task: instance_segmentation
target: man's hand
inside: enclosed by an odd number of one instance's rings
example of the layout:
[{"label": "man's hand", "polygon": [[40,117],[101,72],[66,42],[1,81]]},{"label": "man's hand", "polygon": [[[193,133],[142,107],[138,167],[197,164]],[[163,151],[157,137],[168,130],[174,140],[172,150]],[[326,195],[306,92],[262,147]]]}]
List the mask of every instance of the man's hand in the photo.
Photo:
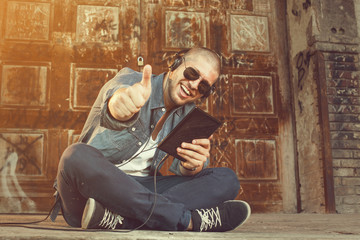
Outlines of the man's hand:
[{"label": "man's hand", "polygon": [[[181,167],[181,172],[185,175],[193,175],[201,171],[207,159],[210,155],[210,139],[212,138],[212,134],[208,139],[194,139],[191,143],[187,143],[183,142],[180,147],[177,148],[177,153],[187,161],[180,164],[184,167]],[[186,170],[189,169],[197,169],[193,171]]]},{"label": "man's hand", "polygon": [[141,82],[136,83],[128,88],[122,88],[118,89],[110,99],[108,103],[108,108],[112,116],[116,119],[120,121],[127,121],[138,112],[139,112],[141,108],[146,102],[150,96],[151,92],[151,82],[152,68],[150,65],[146,65],[143,70],[143,76]]}]

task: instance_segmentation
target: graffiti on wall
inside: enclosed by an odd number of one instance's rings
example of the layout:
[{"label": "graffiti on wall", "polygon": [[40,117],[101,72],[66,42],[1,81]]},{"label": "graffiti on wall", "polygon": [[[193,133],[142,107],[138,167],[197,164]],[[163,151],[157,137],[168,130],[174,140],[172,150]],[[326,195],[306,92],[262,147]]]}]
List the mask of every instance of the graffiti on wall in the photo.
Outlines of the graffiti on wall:
[{"label": "graffiti on wall", "polygon": [[238,75],[237,75],[233,75],[233,96],[232,94],[233,101],[233,113],[251,113],[272,114],[274,111],[273,88],[272,78],[269,76]]},{"label": "graffiti on wall", "polygon": [[23,188],[19,182],[19,177],[36,176],[42,173],[41,167],[43,159],[43,142],[44,138],[43,134],[29,134],[7,133],[1,133],[0,136],[0,199],[0,212],[34,212],[36,209],[36,204],[23,189]]},{"label": "graffiti on wall", "polygon": [[231,38],[231,45],[233,51],[248,51],[265,52],[270,50],[269,41],[268,25],[268,21],[267,17],[257,16],[234,15],[230,16]]},{"label": "graffiti on wall", "polygon": [[308,50],[302,51],[297,54],[295,58],[296,59],[297,79],[297,86],[299,90],[302,90],[303,89],[304,79],[306,79],[310,63],[311,57],[316,54],[313,51],[309,49]]},{"label": "graffiti on wall", "polygon": [[101,42],[105,43],[116,42],[118,41],[119,27],[119,8],[115,7],[95,6],[79,5],[77,11],[77,19],[76,40],[79,42]]},{"label": "graffiti on wall", "polygon": [[186,12],[170,11],[166,11],[165,16],[165,21],[166,25],[165,27],[166,37],[165,39],[166,43],[166,47],[175,48],[190,48],[196,46],[206,46],[206,36],[205,13],[197,12]]},{"label": "graffiti on wall", "polygon": [[273,180],[277,179],[277,170],[276,147],[276,140],[265,140],[243,139],[236,139],[235,141],[236,159],[237,157],[236,166],[237,175],[242,179],[246,179],[248,180],[252,179]]},{"label": "graffiti on wall", "polygon": [[8,18],[6,22],[6,28],[5,35],[6,39],[38,40],[49,40],[50,12],[50,3],[41,3],[8,1],[7,14]]}]

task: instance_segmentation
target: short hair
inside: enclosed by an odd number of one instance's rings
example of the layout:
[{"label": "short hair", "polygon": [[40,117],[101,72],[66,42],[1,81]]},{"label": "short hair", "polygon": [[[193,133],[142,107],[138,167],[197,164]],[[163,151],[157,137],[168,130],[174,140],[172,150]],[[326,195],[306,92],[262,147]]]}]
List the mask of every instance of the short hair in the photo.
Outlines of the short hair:
[{"label": "short hair", "polygon": [[214,68],[219,75],[220,77],[221,69],[221,63],[220,56],[214,51],[208,48],[202,47],[194,47],[196,48],[192,48],[184,54],[184,58],[190,60],[195,59],[193,60],[197,59],[197,56],[201,56],[205,58],[208,62],[212,64]]}]

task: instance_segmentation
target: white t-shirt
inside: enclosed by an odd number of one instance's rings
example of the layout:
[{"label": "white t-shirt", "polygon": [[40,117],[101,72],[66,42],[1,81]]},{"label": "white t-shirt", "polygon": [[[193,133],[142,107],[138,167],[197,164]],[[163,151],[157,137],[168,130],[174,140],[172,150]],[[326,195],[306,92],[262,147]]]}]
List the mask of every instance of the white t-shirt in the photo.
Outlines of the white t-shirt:
[{"label": "white t-shirt", "polygon": [[151,163],[156,150],[157,144],[157,139],[153,140],[152,141],[152,137],[150,137],[146,144],[135,153],[129,160],[125,160],[123,163],[117,164],[116,165],[118,168],[127,174],[135,176],[147,176],[149,175]]}]

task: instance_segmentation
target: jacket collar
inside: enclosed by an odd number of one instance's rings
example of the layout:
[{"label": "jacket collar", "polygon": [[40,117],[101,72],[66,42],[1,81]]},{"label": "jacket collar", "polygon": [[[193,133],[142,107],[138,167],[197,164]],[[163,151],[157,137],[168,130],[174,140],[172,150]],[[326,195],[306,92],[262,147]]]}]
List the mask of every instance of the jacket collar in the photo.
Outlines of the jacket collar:
[{"label": "jacket collar", "polygon": [[161,108],[165,107],[164,98],[163,87],[163,83],[166,72],[163,73],[152,78],[152,100],[150,103],[150,108],[152,109]]}]

